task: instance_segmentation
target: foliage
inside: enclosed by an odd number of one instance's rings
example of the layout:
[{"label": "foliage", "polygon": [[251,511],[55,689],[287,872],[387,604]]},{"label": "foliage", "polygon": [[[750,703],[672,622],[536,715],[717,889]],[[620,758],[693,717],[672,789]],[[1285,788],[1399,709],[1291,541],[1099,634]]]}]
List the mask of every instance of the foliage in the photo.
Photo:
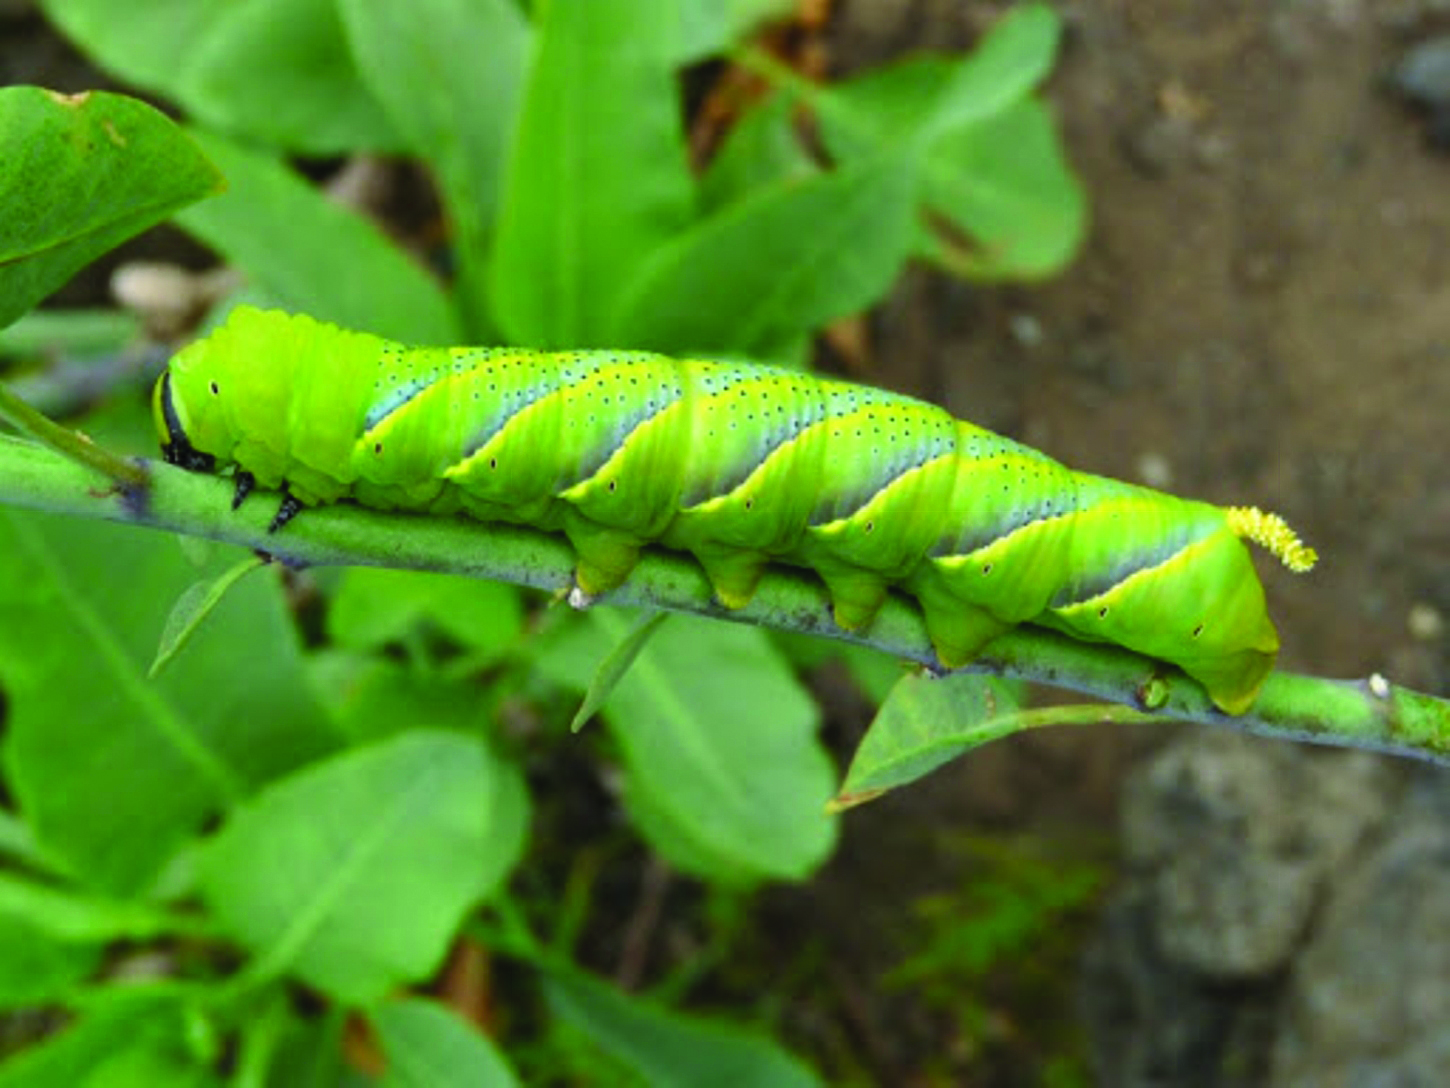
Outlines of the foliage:
[{"label": "foliage", "polygon": [[[815,736],[819,712],[778,646],[757,630],[674,620],[592,688],[590,676],[631,624],[608,610],[533,618],[516,589],[373,570],[241,578],[236,555],[84,522],[0,512],[0,665],[7,806],[1,810],[0,1003],[71,1010],[70,1026],[0,1064],[0,1085],[119,1083],[239,1083],[517,1084],[508,1033],[410,992],[442,970],[469,918],[501,924],[498,952],[534,972],[547,1039],[564,1024],[631,1083],[706,1083],[706,1072],[731,1069],[758,1085],[817,1083],[817,1076],[755,1028],[703,1020],[611,988],[542,949],[572,924],[562,904],[523,927],[512,882],[539,854],[576,852],[530,839],[538,803],[524,773],[563,740],[571,698],[590,689],[605,725],[585,738],[617,771],[631,828],[681,872],[732,889],[810,876],[834,845],[831,762]],[[252,292],[288,307],[405,340],[633,346],[798,359],[820,325],[879,299],[913,252],[991,279],[1045,275],[1068,258],[1082,230],[1082,202],[1032,90],[1051,65],[1058,24],[1045,6],[1023,5],[974,54],[828,88],[802,84],[735,40],[773,1],[637,0],[628,20],[607,6],[554,0],[525,11],[511,0],[263,0],[241,6],[224,0],[45,0],[46,13],[108,69],[185,111],[189,130],[120,95],[65,99],[25,87],[0,91],[1,325],[8,324],[90,259],[227,182],[226,194],[181,211],[179,223],[249,275]],[[406,151],[430,169],[447,215],[454,277],[447,285],[365,218],[324,198],[283,155]],[[730,51],[777,80],[700,176],[691,169],[674,80],[683,63]],[[120,403],[86,425],[102,449],[150,450],[139,405]],[[821,119],[834,169],[808,157],[794,127],[802,103]],[[142,941],[165,961],[159,974],[131,972],[116,950]],[[344,1040],[362,1034],[363,1069],[343,1071]]]},{"label": "foliage", "polygon": [[1031,840],[998,841],[969,837],[946,838],[946,848],[970,859],[970,877],[961,888],[924,897],[913,903],[916,925],[908,940],[913,950],[885,977],[886,986],[911,989],[924,1003],[954,1021],[958,1055],[969,1067],[987,1060],[991,1052],[1025,1048],[1043,1083],[1088,1083],[1076,1054],[1072,1018],[1060,984],[1081,944],[1081,926],[1105,879],[1095,864],[1047,857]]}]

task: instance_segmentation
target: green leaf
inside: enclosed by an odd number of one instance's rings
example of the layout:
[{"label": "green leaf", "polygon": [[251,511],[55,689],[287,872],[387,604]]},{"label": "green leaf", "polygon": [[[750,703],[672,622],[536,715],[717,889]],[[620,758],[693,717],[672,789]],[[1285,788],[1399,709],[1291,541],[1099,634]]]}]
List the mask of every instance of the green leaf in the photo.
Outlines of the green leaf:
[{"label": "green leaf", "polygon": [[158,682],[146,681],[145,671],[170,604],[194,576],[169,539],[126,527],[26,513],[0,513],[0,678],[10,706],[4,754],[8,783],[41,848],[89,886],[125,893],[141,889],[209,816],[264,781],[320,754],[334,745],[324,717],[306,695],[298,642],[276,578],[255,578],[227,596],[210,623]]},{"label": "green leaf", "polygon": [[835,88],[830,94],[834,107],[822,114],[822,134],[832,154],[847,160],[878,154],[895,139],[926,149],[917,197],[935,219],[934,230],[919,229],[915,250],[958,274],[979,279],[1033,278],[1055,273],[1073,256],[1086,231],[1086,200],[1067,163],[1047,108],[1029,97],[992,97],[993,113],[972,115],[949,128],[928,122],[939,116],[964,63],[931,56],[903,63]]},{"label": "green leaf", "polygon": [[508,172],[492,275],[495,313],[509,339],[535,347],[604,347],[627,268],[683,228],[692,213],[693,185],[687,167],[679,98],[672,67],[676,49],[675,0],[629,0],[628,4],[559,2],[543,5],[539,28],[541,35]]},{"label": "green leaf", "polygon": [[64,1003],[81,980],[93,972],[106,943],[119,940],[140,941],[190,928],[184,922],[142,902],[91,897],[66,891],[17,874],[0,873],[0,1007],[10,1008],[49,1003]]},{"label": "green leaf", "polygon": [[0,1063],[0,1088],[199,1088],[219,1082],[194,1059],[187,1042],[187,1012],[171,999],[138,994],[119,996],[78,1019],[64,1030]]},{"label": "green leaf", "polygon": [[[350,1067],[344,1052],[344,1038],[350,1031],[348,1024],[350,1016],[346,1011],[334,1005],[319,1018],[291,1018],[284,1024],[267,1069],[265,1088],[369,1088],[377,1083]],[[252,1088],[251,1084],[237,1078],[234,1088]],[[254,1018],[245,1026],[254,1031],[259,1022]]]},{"label": "green leaf", "polygon": [[435,673],[413,668],[392,659],[347,650],[331,649],[313,654],[309,660],[310,673],[320,698],[332,711],[342,730],[355,743],[368,743],[420,727],[447,729],[475,736],[485,735],[490,723],[490,704],[476,684],[442,679]]},{"label": "green leaf", "polygon": [[63,1002],[99,965],[103,949],[99,944],[79,944],[60,941],[44,931],[35,921],[0,910],[0,1010],[16,1010]]},{"label": "green leaf", "polygon": [[393,150],[400,144],[382,111],[358,79],[332,0],[147,0],[143,3],[118,4],[113,0],[43,0],[47,16],[104,67],[133,85],[164,94],[186,108],[197,120],[216,128],[260,139],[298,151],[326,154],[364,149]]},{"label": "green leaf", "polygon": [[692,63],[726,50],[728,46],[758,25],[771,20],[788,18],[796,6],[795,0],[678,0],[678,17],[680,21],[680,38],[676,55],[680,64]]},{"label": "green leaf", "polygon": [[770,186],[783,182],[803,180],[820,172],[803,146],[792,121],[797,105],[787,94],[776,94],[766,102],[752,109],[732,128],[724,144],[711,162],[700,183],[700,207],[708,215]]},{"label": "green leaf", "polygon": [[930,133],[938,134],[994,116],[1024,98],[1048,75],[1054,62],[1061,26],[1060,16],[1047,4],[1036,2],[1017,5],[1002,17],[965,60],[957,65],[924,128]]},{"label": "green leaf", "polygon": [[937,679],[921,672],[902,677],[886,700],[857,749],[834,806],[841,809],[876,797],[890,789],[917,780],[949,761],[985,743],[1017,731],[1025,726],[1014,691],[996,679],[962,672]]},{"label": "green leaf", "polygon": [[[602,712],[621,749],[625,772],[624,799],[644,834],[663,855],[684,870],[712,880],[740,884],[767,879],[802,879],[824,861],[834,845],[836,825],[822,810],[832,791],[836,773],[816,737],[818,709],[761,630],[680,616],[671,623],[668,637],[654,638],[616,688]],[[618,612],[592,611],[592,620],[615,642],[628,632],[627,622]]]},{"label": "green leaf", "polygon": [[523,620],[520,596],[514,587],[480,579],[375,568],[350,568],[345,572],[327,615],[327,632],[338,645],[362,649],[376,648],[404,639],[424,621],[431,622],[476,652],[476,664],[498,659],[515,645],[522,634]]},{"label": "green leaf", "polygon": [[236,585],[245,575],[266,565],[267,559],[254,555],[248,557],[214,578],[192,584],[180,596],[167,619],[154,660],[147,674],[147,680],[154,680],[187,643],[203,622],[214,610],[229,589]]},{"label": "green leaf", "polygon": [[946,133],[928,154],[923,198],[927,206],[972,240],[965,246],[954,239],[950,230],[936,230],[925,237],[923,252],[959,275],[984,280],[1039,278],[1059,272],[1076,254],[1087,230],[1087,204],[1082,188],[1068,165],[1047,107],[1030,99],[1019,102],[990,119]]},{"label": "green leaf", "polygon": [[96,92],[67,96],[33,87],[0,88],[0,155],[7,166],[0,173],[0,206],[6,210],[0,225],[0,327],[9,325],[95,258],[193,202],[222,189],[222,177],[180,129],[152,107],[124,96]]},{"label": "green leaf", "polygon": [[[448,730],[472,737],[484,735],[493,725],[492,703],[474,682],[449,680],[386,660],[343,651],[331,651],[311,656],[313,680],[339,721],[343,731],[357,742],[372,742],[417,729]],[[483,886],[492,887],[507,876],[524,852],[530,821],[529,795],[519,765],[502,761],[495,766],[495,795],[489,855],[476,863]]]},{"label": "green leaf", "polygon": [[608,624],[609,630],[595,621],[596,616],[615,611],[607,606],[595,606],[585,612],[561,609],[547,613],[538,633],[530,642],[531,663],[535,671],[548,681],[564,689],[584,695],[598,672],[599,665],[620,642],[608,632],[631,626],[637,613],[623,610],[617,623]]},{"label": "green leaf", "polygon": [[0,873],[0,916],[25,919],[50,938],[69,943],[100,943],[119,940],[143,941],[181,928],[180,921],[144,902],[82,895],[42,884],[17,874]]},{"label": "green leaf", "polygon": [[143,902],[89,897],[41,883],[27,876],[0,872],[0,1008],[19,1008],[27,1005],[68,1004],[78,985],[98,967],[105,943],[118,940],[144,940],[189,929],[191,925]]},{"label": "green leaf", "polygon": [[140,342],[144,335],[142,323],[135,314],[108,309],[48,309],[29,312],[0,333],[0,354],[14,356],[84,355],[117,353]]},{"label": "green leaf", "polygon": [[652,1088],[809,1088],[823,1083],[808,1066],[758,1032],[674,1012],[655,1003],[627,995],[583,973],[564,969],[550,969],[544,979],[544,993],[553,1013],[585,1034],[602,1050],[637,1073]]},{"label": "green leaf", "polygon": [[571,732],[578,732],[603,705],[653,635],[669,615],[664,612],[644,612],[637,617],[634,625],[601,662],[590,683],[584,699],[571,722]]},{"label": "green leaf", "polygon": [[506,1088],[520,1083],[492,1042],[444,1007],[431,1000],[416,998],[382,1004],[371,1011],[370,1018],[389,1064],[382,1083],[385,1088]]},{"label": "green leaf", "polygon": [[632,281],[614,330],[613,340],[667,352],[752,352],[766,350],[828,321],[865,308],[885,293],[901,268],[912,240],[911,204],[917,184],[917,163],[907,155],[891,155],[798,182],[788,180],[712,216],[650,257]]},{"label": "green leaf", "polygon": [[361,74],[415,154],[429,162],[437,177],[452,228],[451,237],[459,268],[459,295],[472,341],[494,339],[486,266],[501,198],[503,168],[517,121],[531,42],[530,28],[512,0],[417,0],[405,5],[392,0],[339,0],[339,5]]},{"label": "green leaf", "polygon": [[306,312],[321,319],[411,343],[450,343],[458,341],[457,321],[445,291],[429,273],[390,242],[376,226],[346,208],[332,202],[277,160],[212,133],[195,133],[198,142],[225,173],[231,186],[225,196],[177,217],[182,226],[252,276],[282,306]]},{"label": "green leaf", "polygon": [[198,859],[203,894],[222,925],[259,958],[247,973],[263,980],[287,971],[339,1000],[357,1004],[377,1000],[396,987],[421,980],[437,969],[463,916],[494,890],[505,869],[499,856],[516,856],[517,843],[500,834],[500,768],[482,743],[450,732],[417,731],[331,758],[271,786],[235,813]]}]

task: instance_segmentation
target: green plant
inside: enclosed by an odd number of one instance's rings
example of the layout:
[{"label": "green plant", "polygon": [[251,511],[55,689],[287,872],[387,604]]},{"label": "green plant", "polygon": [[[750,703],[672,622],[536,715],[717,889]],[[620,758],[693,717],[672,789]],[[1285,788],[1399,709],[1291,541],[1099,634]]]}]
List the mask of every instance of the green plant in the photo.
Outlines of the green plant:
[{"label": "green plant", "polygon": [[[815,1075],[753,1028],[700,1018],[656,999],[688,997],[692,975],[650,998],[610,989],[582,969],[581,932],[610,919],[598,859],[624,840],[719,890],[810,876],[833,847],[832,767],[814,736],[818,714],[792,663],[823,651],[773,639],[763,629],[827,630],[821,587],[771,572],[744,618],[760,627],[543,609],[509,586],[368,569],[279,571],[197,542],[206,536],[265,550],[270,510],[228,511],[228,486],[115,454],[155,450],[140,402],[116,398],[76,436],[0,393],[2,411],[37,442],[0,437],[0,499],[92,519],[0,515],[0,681],[6,712],[0,882],[0,1001],[67,1010],[70,1026],[0,1066],[0,1084],[75,1083],[82,1068],[149,1083],[335,1083],[386,1062],[385,1083],[498,1083],[578,1076],[602,1053],[620,1081],[699,1083],[710,1069],[756,1084],[813,1084]],[[183,211],[180,221],[251,276],[250,296],[410,341],[634,346],[799,359],[821,323],[874,301],[912,253],[982,278],[1049,274],[1081,234],[1082,204],[1031,89],[1049,67],[1057,24],[1045,7],[1023,4],[966,60],[930,60],[831,88],[807,84],[762,52],[734,44],[725,14],[769,5],[641,1],[626,33],[595,4],[537,3],[533,22],[508,0],[233,2],[55,0],[50,13],[119,72],[184,105],[198,126],[185,138],[153,111],[112,95],[62,101],[30,89],[0,92],[0,148],[56,148],[54,159],[4,156],[0,291],[12,318],[109,245],[213,190],[220,165],[229,193]],[[855,759],[839,804],[892,788],[991,738],[1044,723],[1141,717],[1120,707],[1021,712],[1010,686],[907,676],[882,655],[844,648],[851,673],[887,704]],[[561,538],[336,507],[289,529],[288,550],[300,563],[428,566],[559,590],[576,560]],[[323,199],[280,152],[409,151],[431,168],[448,215],[456,277],[445,285],[364,219]],[[1444,705],[1381,684],[1359,690],[1276,673],[1243,725],[1441,754],[1447,749]],[[1164,713],[1220,720],[1204,693],[1134,656],[1029,632],[993,643],[982,664],[1014,675],[1072,680]],[[775,94],[743,119],[699,178],[687,168],[673,73],[684,62],[720,49],[773,80]],[[509,1008],[471,1023],[421,987],[471,947],[503,964]],[[651,554],[612,602],[712,612],[707,584],[691,565]],[[871,628],[869,643],[906,659],[930,659],[920,616],[894,600]],[[792,125],[798,104],[810,107],[834,168],[804,155]],[[605,725],[565,747],[565,721],[581,693]],[[581,744],[610,774],[551,779]],[[591,789],[589,841],[561,810]],[[185,532],[185,550],[133,530],[138,523]]]},{"label": "green plant", "polygon": [[[68,1027],[0,1064],[0,1084],[76,1083],[82,1069],[121,1083],[337,1083],[348,1024],[366,1023],[390,1084],[513,1083],[500,1049],[441,1002],[405,993],[434,974],[465,929],[539,982],[543,1016],[609,1054],[624,1078],[693,1084],[724,1070],[730,1083],[807,1084],[816,1076],[756,1030],[710,1022],[604,986],[580,970],[563,938],[576,924],[565,906],[516,888],[532,822],[541,818],[522,771],[563,736],[557,709],[595,682],[596,663],[622,641],[634,667],[594,689],[607,727],[591,743],[620,769],[623,805],[636,832],[679,870],[725,888],[807,877],[831,851],[833,769],[814,736],[818,713],[779,646],[759,630],[676,620],[650,644],[614,611],[537,617],[508,586],[367,570],[278,578],[219,550],[57,517],[0,513],[0,667],[9,805],[1,810],[0,1001],[68,1010]],[[26,88],[0,91],[0,195],[9,231],[0,237],[0,324],[8,324],[97,254],[227,182],[227,193],[181,212],[178,221],[251,277],[251,295],[402,339],[681,348],[799,359],[819,324],[877,299],[913,251],[941,261],[960,231],[984,241],[959,270],[985,278],[1050,274],[1081,235],[1082,201],[1031,91],[1050,65],[1057,23],[1046,7],[1027,5],[970,57],[897,82],[814,88],[732,37],[768,4],[636,0],[628,20],[601,4],[538,3],[530,21],[511,1],[138,3],[55,0],[46,11],[116,73],[181,105],[196,125],[185,136],[148,107],[110,94],[64,99]],[[407,150],[429,165],[447,213],[456,278],[445,286],[366,220],[325,200],[280,154]],[[144,521],[169,508],[171,481],[109,452],[151,448],[140,404],[118,400],[86,422],[89,444],[6,398],[5,414],[25,432],[82,461],[93,497]],[[698,179],[688,166],[674,77],[680,64],[724,49],[780,82]],[[0,437],[6,497],[58,508],[53,468],[32,444]],[[955,218],[964,177],[982,194],[1017,193],[994,211],[976,204],[947,234],[920,226],[918,207]],[[795,100],[820,116],[836,168],[810,160],[793,133]],[[1008,165],[992,148],[1020,137],[1032,155]],[[121,955],[130,945],[162,961],[148,976]],[[146,674],[172,610],[159,678]],[[114,481],[114,501],[93,488],[95,470]],[[498,723],[520,716],[531,725],[510,736]]]},{"label": "green plant", "polygon": [[955,1025],[956,1076],[963,1076],[997,1052],[1025,1051],[1043,1080],[1051,1073],[1063,1083],[1085,1083],[1062,978],[1071,975],[1091,907],[1107,875],[1099,864],[1051,857],[1030,839],[1002,840],[945,835],[945,852],[966,857],[970,876],[960,888],[919,898],[912,904],[913,926],[904,941],[912,950],[882,979],[886,987],[909,990]]}]

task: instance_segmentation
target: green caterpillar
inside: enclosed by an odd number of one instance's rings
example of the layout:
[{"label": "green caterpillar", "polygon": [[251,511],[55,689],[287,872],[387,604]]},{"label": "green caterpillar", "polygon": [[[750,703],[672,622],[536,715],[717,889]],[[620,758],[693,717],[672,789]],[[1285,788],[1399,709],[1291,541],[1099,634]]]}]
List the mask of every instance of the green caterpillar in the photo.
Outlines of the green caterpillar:
[{"label": "green caterpillar", "polygon": [[781,562],[815,570],[831,592],[837,624],[853,631],[869,624],[892,586],[917,598],[938,656],[948,668],[965,664],[999,633],[1029,620],[1089,640],[1116,644],[1183,668],[1229,714],[1246,711],[1273,665],[1279,643],[1244,539],[1263,545],[1293,570],[1307,570],[1316,559],[1279,517],[1251,508],[1222,508],[1067,469],[1047,456],[904,396],[774,368],[605,351],[544,353],[512,348],[410,348],[299,316],[243,308],[212,334],[177,353],[155,388],[155,416],[167,461],[196,471],[236,466],[238,505],[254,484],[287,492],[274,530],[305,506],[351,499],[366,506],[519,523],[566,534],[578,554],[577,585],[590,598],[620,585],[648,543],[694,554],[725,607],[744,606],[768,563]]}]

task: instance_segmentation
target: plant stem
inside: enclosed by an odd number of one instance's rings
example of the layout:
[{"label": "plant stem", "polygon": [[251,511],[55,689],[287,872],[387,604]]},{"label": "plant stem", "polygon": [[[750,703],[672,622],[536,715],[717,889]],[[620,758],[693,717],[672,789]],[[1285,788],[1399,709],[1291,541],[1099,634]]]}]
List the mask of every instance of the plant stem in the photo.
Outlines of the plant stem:
[{"label": "plant stem", "polygon": [[0,385],[0,417],[8,421],[20,431],[60,454],[107,477],[119,488],[132,492],[142,490],[147,484],[147,473],[141,466],[119,457],[96,445],[80,433],[56,424],[9,391],[4,385]]},{"label": "plant stem", "polygon": [[[478,523],[467,519],[381,513],[346,504],[308,510],[278,535],[266,532],[279,496],[257,493],[237,512],[230,511],[231,481],[149,463],[150,484],[140,497],[97,493],[90,470],[33,444],[0,437],[0,503],[93,517],[220,540],[268,553],[294,566],[371,566],[450,572],[560,592],[572,585],[575,556],[564,538],[514,526]],[[1202,722],[1279,738],[1382,751],[1450,764],[1450,702],[1394,686],[1381,677],[1344,681],[1275,672],[1248,714],[1231,718],[1214,707],[1201,687],[1172,669],[1117,647],[1091,644],[1024,625],[995,640],[968,669],[1019,678],[1086,693],[1151,712],[1155,718]],[[650,550],[625,585],[601,598],[603,604],[683,612],[849,641],[929,666],[936,660],[916,604],[894,595],[867,631],[847,632],[833,624],[828,591],[809,573],[782,567],[769,571],[750,604],[733,612],[716,603],[702,569],[685,555]]]}]

